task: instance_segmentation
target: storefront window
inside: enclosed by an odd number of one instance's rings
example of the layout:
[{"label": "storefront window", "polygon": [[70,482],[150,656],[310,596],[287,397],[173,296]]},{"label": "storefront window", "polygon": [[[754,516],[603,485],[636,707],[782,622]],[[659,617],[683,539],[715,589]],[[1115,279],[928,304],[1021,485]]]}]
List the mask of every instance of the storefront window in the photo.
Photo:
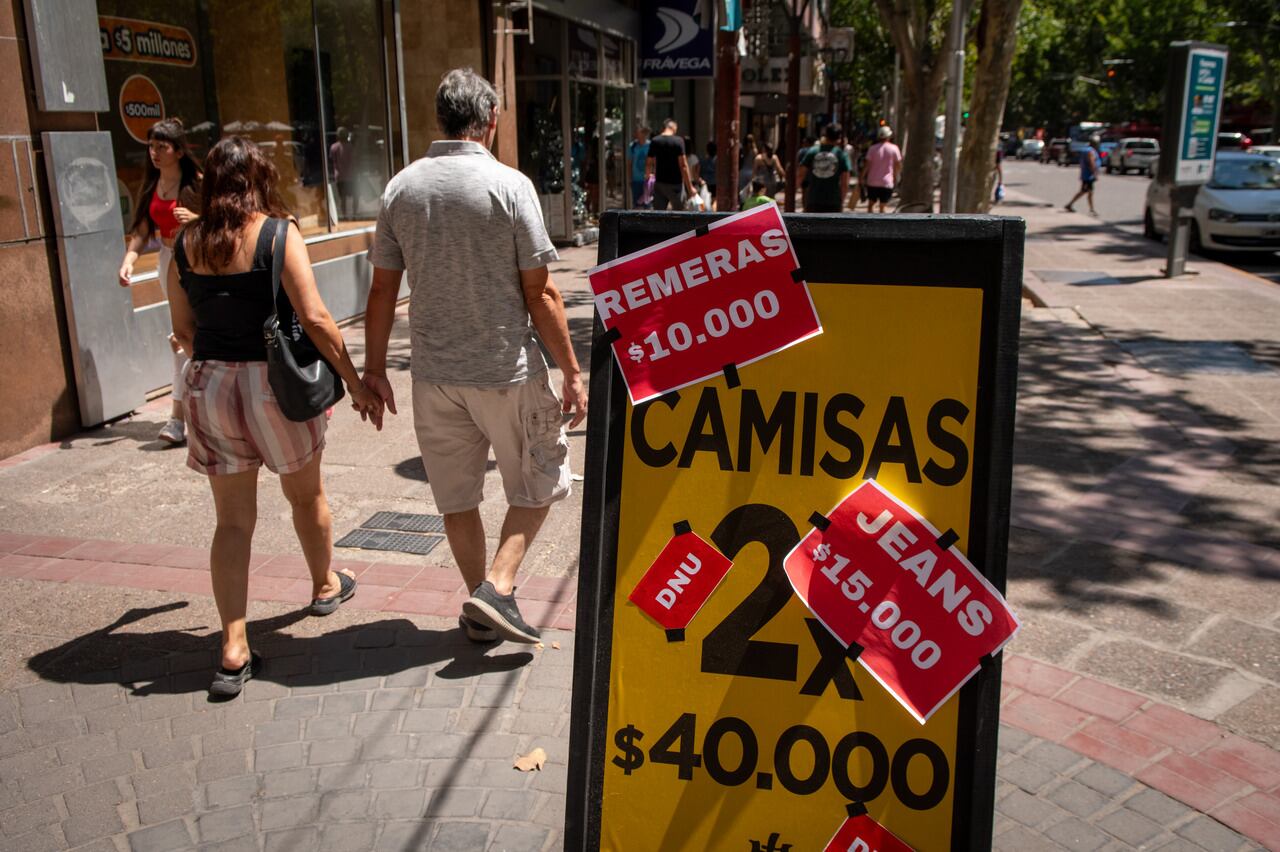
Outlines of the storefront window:
[{"label": "storefront window", "polygon": [[521,81],[517,82],[518,124],[520,132],[519,161],[520,170],[532,180],[543,210],[544,220],[550,234],[560,236],[567,233],[564,205],[565,178],[564,159],[565,150],[560,99],[560,82],[554,81]]},{"label": "storefront window", "polygon": [[517,38],[515,43],[517,72],[521,76],[552,75],[561,73],[562,30],[563,20],[535,9],[533,20],[534,41],[531,45],[527,39]]},{"label": "storefront window", "polygon": [[599,87],[595,84],[571,82],[571,96],[573,104],[572,121],[573,136],[570,160],[573,189],[573,222],[576,229],[595,224],[598,220],[600,176],[600,120],[598,98]]},{"label": "storefront window", "polygon": [[323,112],[328,162],[331,212],[336,223],[371,222],[376,219],[381,193],[389,178],[387,131],[388,117],[386,99],[370,97],[370,92],[386,92],[379,17],[376,6],[368,0],[316,0],[316,23],[324,76],[322,88],[326,95]]},{"label": "storefront window", "polygon": [[604,69],[603,79],[608,83],[621,84],[625,85],[628,81],[627,65],[623,41],[607,34],[601,35]]},{"label": "storefront window", "polygon": [[168,0],[164,4],[135,0],[99,0],[98,12],[108,85],[117,109],[103,117],[104,126],[112,133],[122,203],[129,218],[145,183],[147,163],[145,133],[161,117],[182,118],[198,160],[224,135],[243,135],[260,145],[279,170],[281,195],[308,234],[327,232],[339,223],[365,222],[375,217],[378,197],[388,178],[386,85],[378,0],[313,0],[284,0]]},{"label": "storefront window", "polygon": [[627,171],[626,154],[625,120],[626,90],[607,86],[605,90],[605,113],[603,121],[604,143],[605,196],[604,209],[625,208],[626,204]]}]

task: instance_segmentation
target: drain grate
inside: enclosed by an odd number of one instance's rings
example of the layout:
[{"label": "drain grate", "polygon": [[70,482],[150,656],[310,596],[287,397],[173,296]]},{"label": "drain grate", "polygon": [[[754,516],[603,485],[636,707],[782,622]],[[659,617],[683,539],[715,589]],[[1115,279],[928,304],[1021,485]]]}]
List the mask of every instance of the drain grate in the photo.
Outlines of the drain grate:
[{"label": "drain grate", "polygon": [[419,533],[439,533],[444,531],[443,518],[439,515],[417,514],[384,511],[379,511],[360,526],[367,529],[377,529]]},{"label": "drain grate", "polygon": [[374,530],[361,528],[351,532],[335,543],[335,547],[343,547],[402,552],[417,555],[427,555],[445,538],[440,535],[426,535],[384,530]]}]

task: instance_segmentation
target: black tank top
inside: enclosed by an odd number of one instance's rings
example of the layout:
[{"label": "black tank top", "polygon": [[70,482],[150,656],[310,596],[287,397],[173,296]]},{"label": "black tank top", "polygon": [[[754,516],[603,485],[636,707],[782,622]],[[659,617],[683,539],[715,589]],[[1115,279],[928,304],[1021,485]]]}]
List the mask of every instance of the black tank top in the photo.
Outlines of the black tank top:
[{"label": "black tank top", "polygon": [[[192,272],[185,253],[184,238],[175,241],[174,254],[180,275],[180,280],[196,319],[193,360],[263,361],[267,359],[262,327],[272,310],[272,256],[275,219],[266,219],[260,229],[250,271],[220,275],[205,275]],[[278,310],[282,328],[286,326],[285,318],[293,315],[285,291],[281,288],[282,309]]]}]

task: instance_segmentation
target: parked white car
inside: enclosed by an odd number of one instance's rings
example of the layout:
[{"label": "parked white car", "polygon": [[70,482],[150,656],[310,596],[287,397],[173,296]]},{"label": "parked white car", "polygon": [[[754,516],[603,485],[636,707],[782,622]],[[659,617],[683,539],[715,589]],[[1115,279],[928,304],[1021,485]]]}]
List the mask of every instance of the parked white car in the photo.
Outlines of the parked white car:
[{"label": "parked white car", "polygon": [[1016,157],[1018,160],[1029,159],[1041,159],[1045,144],[1043,140],[1037,139],[1025,139],[1021,141],[1016,152]]},{"label": "parked white car", "polygon": [[[1199,189],[1194,205],[1191,238],[1191,251],[1210,250],[1273,252],[1280,250],[1280,162],[1268,156],[1237,151],[1221,151],[1215,158],[1212,180]],[[1170,205],[1168,184],[1153,179],[1148,186],[1144,214],[1144,235],[1158,240],[1169,232]]]},{"label": "parked white car", "polygon": [[1259,146],[1252,146],[1246,151],[1250,153],[1262,154],[1276,160],[1280,160],[1280,145],[1263,145]]},{"label": "parked white car", "polygon": [[1159,158],[1160,148],[1158,140],[1144,137],[1121,138],[1111,153],[1106,166],[1107,173],[1111,174],[1118,170],[1122,174],[1126,174],[1132,169],[1145,174],[1151,174],[1153,167]]}]

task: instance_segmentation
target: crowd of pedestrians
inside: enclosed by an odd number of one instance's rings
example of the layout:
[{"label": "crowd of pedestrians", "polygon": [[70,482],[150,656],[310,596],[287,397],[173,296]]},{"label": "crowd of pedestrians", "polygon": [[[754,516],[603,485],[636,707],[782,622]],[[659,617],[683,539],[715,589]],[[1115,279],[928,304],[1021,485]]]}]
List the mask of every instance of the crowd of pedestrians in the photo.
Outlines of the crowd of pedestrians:
[{"label": "crowd of pedestrians", "polygon": [[[903,157],[887,124],[877,127],[874,140],[859,135],[852,141],[838,122],[824,126],[820,139],[807,139],[797,158],[797,180],[803,212],[853,212],[864,202],[868,213],[885,213],[901,177]],[[689,138],[680,136],[678,122],[668,118],[651,141],[649,128],[639,127],[628,147],[631,181],[631,206],[638,209],[716,211],[718,146],[714,139],[706,144],[706,155],[699,159]],[[769,202],[776,203],[787,182],[787,169],[775,148],[747,133],[739,151],[737,207],[744,210]]]}]

